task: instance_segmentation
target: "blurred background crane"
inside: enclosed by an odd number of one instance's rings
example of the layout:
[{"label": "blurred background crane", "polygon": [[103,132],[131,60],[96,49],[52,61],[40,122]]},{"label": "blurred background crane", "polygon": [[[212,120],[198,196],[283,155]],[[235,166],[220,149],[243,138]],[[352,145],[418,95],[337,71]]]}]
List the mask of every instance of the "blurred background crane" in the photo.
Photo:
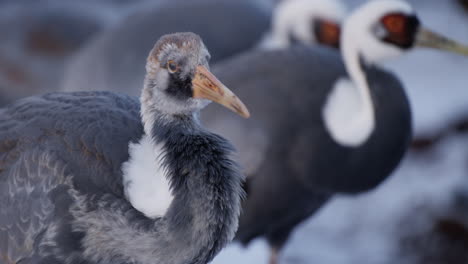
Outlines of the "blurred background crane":
[{"label": "blurred background crane", "polygon": [[[373,191],[355,196],[341,196],[334,198],[314,216],[296,230],[280,258],[280,263],[383,263],[466,263],[468,259],[468,151],[466,147],[468,126],[468,89],[466,73],[468,66],[466,58],[424,50],[415,52],[385,65],[399,77],[406,89],[412,106],[415,135],[411,150],[397,171],[383,184]],[[120,32],[130,19],[167,2],[171,5],[184,4],[182,0],[86,0],[80,1],[46,0],[0,0],[0,106],[20,97],[63,89],[63,84],[71,81],[65,77],[65,71],[70,69],[82,52],[112,32]],[[465,0],[409,0],[425,24],[437,31],[463,42],[468,43],[468,14]],[[264,242],[260,238],[245,250],[234,244],[218,256],[213,263],[265,263],[269,254]],[[265,17],[270,17],[276,5],[283,1],[265,0],[245,0],[260,7]],[[343,0],[351,12],[367,0]],[[262,17],[256,16],[257,22],[251,27],[261,24],[262,33],[270,28]],[[122,63],[123,50],[112,56],[114,64]],[[96,64],[87,64],[88,71],[99,70],[92,68],[102,61],[96,55]],[[249,46],[241,49],[254,48],[254,43],[264,37],[259,33]],[[210,30],[221,30],[215,23]],[[213,1],[213,11],[218,6]]]}]

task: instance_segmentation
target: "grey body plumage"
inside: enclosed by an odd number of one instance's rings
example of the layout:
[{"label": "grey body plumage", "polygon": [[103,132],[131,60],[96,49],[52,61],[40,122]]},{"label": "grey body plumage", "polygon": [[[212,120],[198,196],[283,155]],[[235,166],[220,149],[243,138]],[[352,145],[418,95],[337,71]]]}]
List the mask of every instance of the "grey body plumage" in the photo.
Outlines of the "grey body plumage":
[{"label": "grey body plumage", "polygon": [[[234,116],[228,116],[210,107],[203,112],[203,122],[211,129],[224,136],[234,143],[239,150],[241,163],[247,170],[247,198],[244,202],[238,232],[236,238],[245,244],[257,236],[265,236],[274,248],[281,248],[296,225],[314,213],[327,201],[330,196],[337,192],[354,193],[372,189],[388,177],[402,157],[411,139],[411,116],[407,98],[400,83],[392,74],[364,65],[369,84],[375,104],[376,127],[370,138],[359,148],[345,147],[334,141],[325,128],[322,114],[322,110],[333,85],[339,78],[348,76],[338,52],[324,47],[294,46],[280,51],[251,51],[216,65],[212,70],[218,76],[251,106],[252,118],[248,120],[241,120]],[[240,139],[239,135],[247,135]]]},{"label": "grey body plumage", "polygon": [[[136,98],[108,92],[55,93],[23,99],[0,110],[0,184],[2,205],[0,209],[0,256],[8,262],[18,263],[65,264],[96,264],[105,263],[128,264],[165,263],[169,264],[208,263],[234,236],[240,211],[240,200],[243,194],[241,183],[243,178],[236,164],[230,158],[233,149],[226,140],[205,130],[200,126],[197,113],[204,104],[186,104],[187,100],[197,101],[201,99],[174,98],[172,103],[162,106],[160,101],[152,97],[171,92],[156,81],[156,86],[145,85],[143,106],[151,112],[140,111],[140,104]],[[129,159],[129,143],[137,143],[146,134],[156,143],[162,142],[166,145],[162,156],[174,198],[163,217],[149,218],[132,206],[125,196],[122,180],[122,164]],[[186,57],[193,53],[205,54],[206,50],[199,37],[190,33],[180,33],[165,37],[155,46],[155,50],[167,45],[172,47],[171,53],[188,59],[182,67],[200,67],[207,64],[204,58]],[[156,70],[147,74],[147,80],[167,70],[160,65],[153,63],[153,56],[160,55],[151,53],[147,64]],[[178,105],[185,111],[173,112],[165,108],[171,104]],[[145,132],[145,124],[150,116],[152,126],[149,134]],[[187,78],[197,74],[192,72]]]}]

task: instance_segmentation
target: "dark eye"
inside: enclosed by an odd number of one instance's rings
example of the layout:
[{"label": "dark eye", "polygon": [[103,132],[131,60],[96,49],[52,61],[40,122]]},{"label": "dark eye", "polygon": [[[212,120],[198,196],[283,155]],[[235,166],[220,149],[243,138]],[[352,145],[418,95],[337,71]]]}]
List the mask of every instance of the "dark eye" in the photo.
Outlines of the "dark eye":
[{"label": "dark eye", "polygon": [[169,60],[167,63],[167,68],[170,73],[174,73],[178,71],[178,67],[177,63],[172,60]]}]

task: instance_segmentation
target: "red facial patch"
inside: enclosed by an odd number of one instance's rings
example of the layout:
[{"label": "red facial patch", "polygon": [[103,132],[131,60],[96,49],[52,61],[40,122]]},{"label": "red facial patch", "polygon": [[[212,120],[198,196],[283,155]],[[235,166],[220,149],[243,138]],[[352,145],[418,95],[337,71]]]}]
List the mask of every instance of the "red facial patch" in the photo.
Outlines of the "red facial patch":
[{"label": "red facial patch", "polygon": [[339,47],[340,37],[340,27],[338,24],[324,20],[320,20],[316,22],[316,30],[315,28],[316,33],[317,41],[322,44],[332,46],[337,48]]},{"label": "red facial patch", "polygon": [[393,13],[385,16],[380,20],[381,24],[385,29],[387,33],[383,40],[387,42],[398,46],[404,48],[410,48],[413,44],[416,33],[419,27],[419,21],[416,16],[412,15],[408,15],[400,13]]},{"label": "red facial patch", "polygon": [[401,33],[405,31],[405,27],[407,17],[405,15],[399,14],[391,14],[382,18],[381,21],[384,26],[387,30],[388,32],[392,33],[397,34]]}]

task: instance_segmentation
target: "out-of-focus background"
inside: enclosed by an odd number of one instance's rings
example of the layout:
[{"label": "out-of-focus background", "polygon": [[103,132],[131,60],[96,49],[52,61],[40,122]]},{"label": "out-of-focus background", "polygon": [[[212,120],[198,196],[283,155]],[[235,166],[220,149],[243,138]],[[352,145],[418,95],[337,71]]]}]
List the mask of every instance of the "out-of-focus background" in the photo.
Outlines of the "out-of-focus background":
[{"label": "out-of-focus background", "polygon": [[[369,192],[355,196],[336,196],[316,214],[302,224],[295,232],[280,257],[280,263],[310,263],[333,264],[358,263],[384,264],[397,263],[468,263],[468,58],[434,51],[418,50],[383,65],[395,73],[404,84],[412,105],[414,126],[414,141],[406,157],[392,176],[377,188]],[[95,39],[116,27],[123,26],[120,22],[138,12],[157,5],[166,0],[83,0],[79,1],[49,0],[0,0],[0,105],[25,96],[60,90],[65,82],[65,71],[76,55]],[[468,43],[468,1],[458,0],[410,0],[422,21],[436,31],[464,43]],[[269,252],[265,242],[259,239],[246,249],[234,243],[217,256],[213,262],[217,264],[242,263],[266,263]],[[366,0],[344,0],[351,11]],[[273,8],[277,1],[257,0],[268,8]]]}]

